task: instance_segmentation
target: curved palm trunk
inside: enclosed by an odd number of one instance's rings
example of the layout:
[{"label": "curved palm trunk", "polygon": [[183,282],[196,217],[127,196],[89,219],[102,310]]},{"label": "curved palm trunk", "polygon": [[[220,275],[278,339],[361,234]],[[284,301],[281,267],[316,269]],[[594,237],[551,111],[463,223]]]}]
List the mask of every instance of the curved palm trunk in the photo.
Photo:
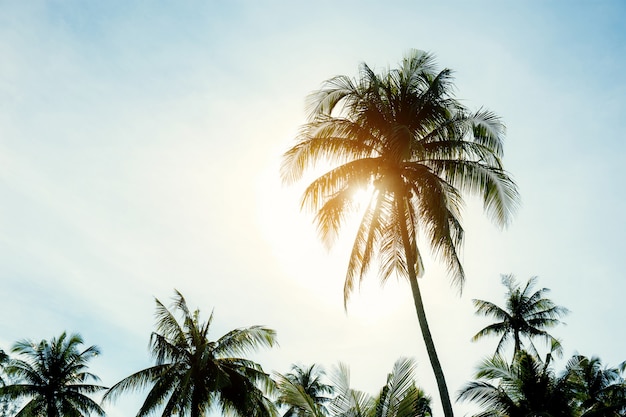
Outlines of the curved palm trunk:
[{"label": "curved palm trunk", "polygon": [[419,287],[414,267],[409,266],[409,280],[411,284],[412,293],[420,327],[427,350],[433,371],[435,375],[441,400],[445,417],[453,417],[453,411],[443,370],[438,358],[433,339],[428,325]]},{"label": "curved palm trunk", "polygon": [[406,210],[402,207],[403,199],[398,199],[397,204],[400,230],[405,251],[408,273],[418,320],[432,368],[436,378],[440,397],[445,417],[453,417],[453,412],[449,394],[442,367],[439,360],[428,324],[415,269],[415,261],[408,235],[407,226]]}]

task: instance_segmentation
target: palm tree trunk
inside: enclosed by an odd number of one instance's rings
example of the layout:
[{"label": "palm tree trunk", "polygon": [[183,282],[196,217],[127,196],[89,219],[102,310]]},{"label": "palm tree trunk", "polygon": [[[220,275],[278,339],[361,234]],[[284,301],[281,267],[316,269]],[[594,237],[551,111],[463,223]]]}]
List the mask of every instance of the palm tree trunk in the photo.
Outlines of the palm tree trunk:
[{"label": "palm tree trunk", "polygon": [[191,404],[190,417],[200,417],[202,414],[202,408],[200,403],[200,399],[198,397],[197,390],[194,389],[193,391]]},{"label": "palm tree trunk", "polygon": [[47,403],[46,409],[47,407],[46,413],[47,417],[59,417],[59,412],[58,412],[55,399],[53,395],[47,394],[46,397],[46,405]]},{"label": "palm tree trunk", "polygon": [[439,360],[428,324],[414,267],[410,264],[409,269],[409,281],[410,281],[416,310],[420,327],[427,350],[433,371],[435,375],[445,417],[453,417],[453,411],[445,378],[442,367]]},{"label": "palm tree trunk", "polygon": [[445,378],[442,367],[439,360],[428,324],[415,269],[416,260],[415,255],[412,250],[412,246],[408,236],[406,211],[403,207],[406,203],[404,199],[397,199],[397,205],[400,230],[405,251],[408,273],[418,320],[432,368],[436,378],[440,397],[445,417],[453,417],[453,411]]}]

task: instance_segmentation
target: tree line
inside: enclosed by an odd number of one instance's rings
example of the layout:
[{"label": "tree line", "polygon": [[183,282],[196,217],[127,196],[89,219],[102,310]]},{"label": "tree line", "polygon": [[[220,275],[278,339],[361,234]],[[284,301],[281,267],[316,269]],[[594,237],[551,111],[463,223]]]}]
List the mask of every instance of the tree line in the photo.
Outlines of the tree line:
[{"label": "tree line", "polygon": [[[267,374],[260,364],[246,358],[247,354],[261,347],[271,348],[276,342],[276,331],[260,325],[232,330],[214,341],[209,335],[214,313],[206,321],[201,318],[199,309],[190,310],[182,294],[177,290],[170,308],[156,299],[156,326],[150,337],[150,352],[155,365],[135,372],[110,387],[99,385],[99,378],[88,371],[88,362],[101,352],[97,346],[81,347],[84,342],[80,335],[63,333],[58,337],[38,342],[23,339],[14,344],[9,355],[4,352],[0,354],[3,377],[0,386],[1,416],[46,417],[105,415],[104,407],[125,393],[140,392],[146,396],[135,416],[206,416],[211,410],[234,416],[283,417],[432,417],[431,398],[417,385],[414,375],[416,363],[412,358],[398,358],[379,391],[373,395],[351,388],[349,367],[339,363],[328,376],[322,366],[294,364],[288,373]],[[561,343],[546,330],[558,324],[567,311],[544,296],[548,289],[532,290],[537,278],[532,278],[522,285],[511,274],[501,277],[506,289],[506,304],[502,307],[486,300],[474,300],[476,313],[496,320],[478,332],[472,340],[494,335],[500,338],[494,354],[478,364],[475,380],[469,382],[458,392],[457,400],[475,403],[481,410],[474,417],[500,416],[519,417],[539,416],[556,417],[617,417],[626,415],[626,361],[615,367],[605,367],[599,358],[574,355],[559,373],[553,369],[552,359],[562,351]],[[538,339],[546,342],[547,354],[542,355],[535,343]],[[103,399],[99,402],[92,396],[100,394]],[[511,354],[508,358],[505,351],[512,346]]]}]

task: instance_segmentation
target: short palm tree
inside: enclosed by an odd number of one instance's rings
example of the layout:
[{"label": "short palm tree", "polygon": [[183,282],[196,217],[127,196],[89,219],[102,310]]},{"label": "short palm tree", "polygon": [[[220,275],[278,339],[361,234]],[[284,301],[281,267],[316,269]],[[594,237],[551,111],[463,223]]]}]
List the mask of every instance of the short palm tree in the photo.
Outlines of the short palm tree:
[{"label": "short palm tree", "polygon": [[505,308],[488,301],[473,299],[477,314],[494,318],[498,321],[483,328],[471,339],[475,341],[486,336],[495,335],[501,337],[496,349],[496,354],[500,354],[507,343],[512,339],[514,343],[514,355],[525,347],[521,338],[528,339],[530,349],[537,355],[537,350],[533,342],[533,338],[542,338],[558,352],[560,351],[560,342],[545,330],[561,323],[560,318],[568,313],[568,309],[555,305],[550,299],[543,297],[550,289],[543,288],[531,293],[533,287],[538,279],[535,277],[530,278],[523,286],[516,281],[513,275],[503,275],[501,278],[503,285],[507,288]]},{"label": "short palm tree", "polygon": [[[332,399],[328,396],[333,393],[333,387],[323,382],[322,378],[326,375],[324,371],[318,364],[314,364],[308,367],[304,367],[299,365],[292,365],[291,371],[284,376],[294,385],[299,386],[311,399],[320,409],[323,414],[327,414],[326,404]],[[285,405],[289,407],[282,417],[303,417],[304,414],[302,410],[291,404],[280,395],[276,403],[279,405]]]},{"label": "short palm tree", "polygon": [[[400,358],[395,364],[379,394],[375,397],[363,392],[351,388],[348,368],[341,364],[335,373],[333,380],[333,384],[335,395],[329,404],[330,416],[335,417],[427,417],[431,416],[430,405],[430,398],[420,389],[415,385],[414,376],[415,362],[407,358]],[[328,415],[305,391],[301,385],[294,383],[289,377],[278,374],[278,386],[281,397],[284,401],[297,407],[302,417],[324,417]]]},{"label": "short palm tree", "polygon": [[497,224],[504,226],[510,219],[518,198],[517,188],[501,164],[504,125],[494,113],[483,110],[471,113],[452,96],[453,85],[450,69],[437,71],[432,54],[414,50],[407,54],[398,68],[377,73],[363,63],[358,80],[339,75],[326,81],[320,90],[311,94],[309,122],[302,127],[296,144],[285,153],[281,172],[284,182],[291,183],[302,178],[307,169],[319,163],[331,163],[334,167],[312,182],[305,190],[302,205],[316,211],[316,221],[322,238],[329,246],[334,241],[348,213],[354,209],[353,196],[357,190],[371,190],[371,199],[362,216],[350,257],[344,287],[344,300],[348,299],[355,286],[366,274],[378,255],[380,279],[383,283],[395,273],[409,279],[420,327],[437,381],[445,415],[451,417],[453,413],[443,372],[428,325],[417,277],[423,274],[422,254],[418,248],[418,237],[425,238],[433,252],[445,262],[455,284],[461,289],[465,276],[458,255],[464,237],[460,219],[464,193],[476,194],[483,199],[485,210]]},{"label": "short palm tree", "polygon": [[571,375],[568,369],[561,376],[556,376],[550,367],[551,354],[547,355],[545,363],[523,349],[515,355],[514,361],[511,365],[500,355],[484,360],[478,369],[476,376],[478,380],[468,383],[459,393],[458,400],[476,402],[483,410],[473,417],[526,417],[535,416],[558,417],[576,417],[576,412],[572,400],[570,379]]},{"label": "short palm tree", "polygon": [[[19,404],[5,397],[0,397],[0,417],[9,417],[14,415],[17,411],[19,407]],[[10,357],[0,348],[0,387],[4,387],[10,384],[9,378],[4,371],[4,367],[9,363]]]},{"label": "short palm tree", "polygon": [[95,345],[81,351],[79,347],[83,342],[82,336],[75,334],[67,335],[64,331],[59,337],[35,343],[29,339],[14,343],[12,350],[17,356],[6,363],[4,370],[11,380],[0,389],[0,396],[11,401],[27,400],[26,404],[18,411],[15,417],[77,417],[95,414],[104,415],[103,409],[88,396],[106,389],[106,387],[85,383],[90,380],[98,381],[97,377],[87,371],[87,362],[100,353]]},{"label": "short palm tree", "polygon": [[[114,399],[123,392],[139,390],[151,386],[146,398],[136,417],[146,416],[162,408],[161,415],[165,417],[175,414],[180,416],[203,417],[214,407],[243,416],[262,417],[273,416],[274,410],[271,401],[266,398],[264,391],[272,388],[273,382],[260,365],[238,355],[244,355],[261,346],[273,346],[275,342],[275,331],[259,326],[255,326],[232,330],[215,341],[209,340],[208,335],[213,318],[213,313],[205,323],[200,320],[199,310],[190,311],[182,294],[177,291],[170,311],[157,299],[156,316],[157,320],[156,331],[151,334],[150,348],[156,362],[154,366],[132,374],[114,385],[105,395],[104,400]],[[181,316],[179,321],[175,313]]]},{"label": "short palm tree", "polygon": [[575,398],[582,417],[618,417],[626,415],[626,380],[623,375],[626,367],[626,361],[614,368],[604,367],[598,357],[589,358],[581,355],[576,355],[570,360],[569,367],[572,371],[573,389]]},{"label": "short palm tree", "polygon": [[395,362],[391,373],[387,375],[387,382],[375,399],[373,413],[369,413],[371,417],[430,417],[432,413],[430,406],[431,399],[415,384],[414,373],[416,365],[412,359],[406,358],[401,358]]},{"label": "short palm tree", "polygon": [[5,350],[0,349],[0,387],[2,387],[6,385],[7,381],[7,377],[4,371],[4,367],[6,366],[9,361],[9,356],[3,351]]}]

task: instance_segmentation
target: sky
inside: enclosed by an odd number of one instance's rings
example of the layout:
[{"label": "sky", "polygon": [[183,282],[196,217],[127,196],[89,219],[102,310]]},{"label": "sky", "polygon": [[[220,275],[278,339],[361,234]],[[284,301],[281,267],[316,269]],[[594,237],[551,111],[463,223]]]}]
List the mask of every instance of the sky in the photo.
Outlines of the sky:
[{"label": "sky", "polygon": [[[361,61],[379,70],[395,66],[410,48],[434,52],[440,67],[454,70],[457,97],[471,109],[486,108],[499,114],[507,125],[504,164],[519,186],[522,204],[511,226],[502,231],[489,222],[476,199],[468,198],[463,218],[466,238],[462,256],[467,278],[462,294],[452,287],[443,267],[428,257],[420,283],[431,328],[452,396],[470,380],[479,361],[494,352],[496,338],[472,344],[470,338],[490,321],[474,315],[473,298],[503,303],[500,275],[512,273],[521,281],[538,275],[538,287],[550,288],[549,298],[572,311],[552,333],[563,341],[564,360],[575,353],[598,356],[609,366],[626,360],[624,245],[626,130],[626,4],[620,1],[384,1],[106,1],[0,1],[0,282],[2,287],[0,349],[9,350],[14,341],[50,339],[64,331],[81,333],[87,345],[97,344],[103,352],[90,365],[107,387],[151,363],[147,347],[154,322],[155,297],[168,304],[176,289],[206,317],[214,311],[213,339],[234,328],[261,324],[277,330],[279,346],[252,355],[269,372],[288,372],[292,363],[318,363],[329,369],[341,361],[350,366],[353,387],[375,394],[398,357],[411,356],[418,362],[417,381],[433,398],[435,415],[441,415],[434,378],[426,355],[407,283],[401,280],[381,288],[374,273],[343,308],[342,288],[352,235],[350,224],[330,252],[319,242],[311,213],[300,211],[299,198],[305,183],[284,187],[279,176],[281,157],[305,121],[305,98],[325,80],[339,74],[356,76]],[[110,417],[136,414],[139,398],[130,396],[105,407]],[[456,415],[471,414],[472,405],[456,403]]]}]

